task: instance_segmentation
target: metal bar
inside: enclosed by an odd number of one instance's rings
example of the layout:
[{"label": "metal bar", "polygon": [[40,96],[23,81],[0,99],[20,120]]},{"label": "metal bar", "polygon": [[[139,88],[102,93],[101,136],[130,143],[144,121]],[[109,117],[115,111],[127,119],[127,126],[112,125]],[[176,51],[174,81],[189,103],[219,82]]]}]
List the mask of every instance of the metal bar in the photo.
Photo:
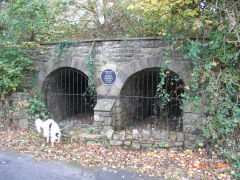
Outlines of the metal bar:
[{"label": "metal bar", "polygon": [[[138,83],[137,87],[138,85],[137,90],[137,94],[139,97],[140,94],[139,89],[140,89],[139,85],[140,87],[139,79],[140,81],[140,77],[139,74],[137,77]],[[138,102],[137,107],[137,119],[135,120],[139,121],[139,103],[140,105],[139,101],[140,103],[139,98],[135,98],[139,100],[136,101]]]},{"label": "metal bar", "polygon": [[[65,68],[65,77],[64,78],[65,82],[64,87],[65,91],[65,95],[67,92],[67,88],[66,90],[67,86],[67,74],[66,76],[67,72]],[[67,110],[67,96],[64,96],[65,98],[64,97],[65,101],[65,110]],[[64,119],[66,119],[67,115],[67,111],[66,111]]]},{"label": "metal bar", "polygon": [[[76,72],[72,71],[72,75],[73,73],[72,77],[72,81],[73,87],[72,92],[73,95],[74,93],[75,91],[74,86],[75,83],[74,78],[74,73]],[[73,109],[73,117],[75,113],[75,106],[74,99],[75,101],[74,95],[73,96],[72,94],[72,99]]]},{"label": "metal bar", "polygon": [[[80,72],[80,81],[81,85],[80,83],[81,87],[80,90],[81,94],[83,93],[83,89],[82,84],[83,83],[82,79],[82,75]],[[80,105],[81,111],[79,112],[83,113],[82,105],[83,103],[83,96],[81,95],[80,98],[81,96]]]},{"label": "metal bar", "polygon": [[[128,98],[128,102],[126,106],[127,108],[127,112],[125,120],[124,118],[125,123],[129,123],[126,121],[131,121],[133,125],[134,119],[130,118],[131,117],[130,112],[130,107],[129,109],[130,102],[130,98]],[[128,89],[128,93],[126,94],[130,95],[131,93],[130,94],[131,90],[131,83],[132,83],[130,78],[130,82],[127,87]]]},{"label": "metal bar", "polygon": [[[154,71],[150,72],[152,73],[152,80],[151,78],[152,82],[152,97],[154,97],[153,89],[154,87],[154,81],[153,76],[154,72],[153,74]],[[153,107],[152,109],[153,105],[153,98],[151,98],[151,105],[150,109],[151,113],[151,117],[153,117]]]},{"label": "metal bar", "polygon": [[71,115],[70,102],[70,70],[68,70],[68,89],[69,87],[68,92],[69,92],[68,101],[68,108],[69,110],[68,121]]},{"label": "metal bar", "polygon": [[77,95],[76,93],[77,97],[77,115],[79,112],[79,93],[78,95],[79,89],[79,83],[78,85],[79,81],[79,72],[77,72]]},{"label": "metal bar", "polygon": [[[149,124],[148,111],[148,98],[146,101],[146,112],[147,124]],[[148,88],[149,84],[149,72],[147,72],[147,97],[149,97],[148,94],[148,90],[149,86]]]},{"label": "metal bar", "polygon": [[[170,119],[169,117],[170,127],[170,128],[174,128],[176,127],[171,127],[171,125],[174,123],[171,122],[173,117],[171,116],[173,116],[172,107],[172,99],[171,101],[170,99],[170,104],[169,109],[170,107],[169,114]],[[169,79],[170,84],[169,82],[170,88],[170,93],[169,91],[170,97],[169,98],[171,99],[173,90],[172,79],[171,73],[169,76],[170,81]]]},{"label": "metal bar", "polygon": [[[143,73],[143,75],[142,76],[143,78],[142,83],[143,81],[142,86],[142,97],[145,97],[144,96],[144,70]],[[144,112],[143,110],[144,108],[144,101],[143,100],[145,99],[142,98],[142,118],[144,118],[144,114],[143,116]]]},{"label": "metal bar", "polygon": [[[63,92],[63,85],[62,81],[63,81],[62,75],[62,71],[60,71],[61,77],[61,81],[60,79],[61,85],[60,84],[61,88],[61,97],[60,95],[61,99],[61,103],[60,106],[62,107],[64,103],[63,102],[63,94],[62,96]],[[64,117],[65,111],[61,112],[64,113],[62,115],[64,119]],[[63,108],[64,110],[64,107]]]}]

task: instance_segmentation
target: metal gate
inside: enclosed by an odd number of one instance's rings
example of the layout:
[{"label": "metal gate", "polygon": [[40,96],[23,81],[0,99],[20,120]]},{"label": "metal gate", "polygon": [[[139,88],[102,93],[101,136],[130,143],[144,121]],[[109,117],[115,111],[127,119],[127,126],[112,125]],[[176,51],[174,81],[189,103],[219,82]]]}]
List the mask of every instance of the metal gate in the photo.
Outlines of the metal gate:
[{"label": "metal gate", "polygon": [[47,84],[45,90],[45,103],[49,111],[54,117],[55,121],[61,121],[65,122],[67,121],[76,122],[83,124],[91,124],[93,120],[92,121],[93,114],[93,110],[95,103],[95,98],[91,97],[88,91],[88,77],[83,73],[75,69],[71,68],[62,68],[53,73],[47,81]]},{"label": "metal gate", "polygon": [[120,102],[122,109],[122,122],[125,126],[125,128],[130,127],[141,128],[162,129],[174,131],[182,131],[182,122],[181,95],[184,91],[184,84],[182,80],[180,80],[176,74],[170,71],[167,71],[167,76],[165,79],[162,90],[166,91],[169,95],[169,96],[165,105],[163,103],[163,97],[158,97],[157,92],[158,85],[161,79],[159,75],[159,69],[148,69],[139,72],[133,75],[129,78],[121,91]]}]

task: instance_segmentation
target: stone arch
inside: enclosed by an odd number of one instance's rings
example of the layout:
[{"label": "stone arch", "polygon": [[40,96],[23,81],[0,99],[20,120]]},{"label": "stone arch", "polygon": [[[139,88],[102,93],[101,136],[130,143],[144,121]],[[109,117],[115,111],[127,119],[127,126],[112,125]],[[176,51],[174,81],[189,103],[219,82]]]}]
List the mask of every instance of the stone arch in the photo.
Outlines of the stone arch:
[{"label": "stone arch", "polygon": [[166,70],[167,74],[162,87],[169,95],[168,102],[162,107],[162,98],[157,96],[158,86],[162,78],[159,76],[160,68],[155,67],[153,68],[147,68],[137,72],[129,77],[126,81],[121,90],[118,105],[121,109],[121,116],[119,119],[122,128],[126,127],[131,128],[135,127],[142,128],[147,128],[148,124],[155,128],[168,130],[175,131],[182,131],[182,120],[183,112],[180,106],[182,105],[181,95],[184,91],[184,82],[177,74],[170,70]]},{"label": "stone arch", "polygon": [[[161,56],[153,56],[155,57],[150,57],[138,59],[130,62],[125,65],[118,70],[117,71],[117,79],[115,83],[111,88],[111,92],[107,95],[114,96],[119,96],[122,88],[125,83],[129,77],[137,72],[145,69],[154,68],[160,68],[162,64],[163,61]],[[168,63],[167,69],[177,74],[181,80],[182,79],[185,83],[187,81],[189,69],[188,70],[189,61],[181,61],[172,59],[170,63]],[[103,85],[98,89],[101,89]]]},{"label": "stone arch", "polygon": [[56,62],[52,60],[45,63],[43,67],[41,69],[38,74],[38,79],[37,83],[36,88],[38,91],[38,92],[42,93],[44,89],[44,86],[47,81],[47,80],[51,75],[53,73],[57,70],[61,68],[73,68],[80,71],[85,74],[87,75],[87,66],[86,61],[78,58],[73,58],[69,56],[70,57],[64,57],[62,61],[60,61]]}]

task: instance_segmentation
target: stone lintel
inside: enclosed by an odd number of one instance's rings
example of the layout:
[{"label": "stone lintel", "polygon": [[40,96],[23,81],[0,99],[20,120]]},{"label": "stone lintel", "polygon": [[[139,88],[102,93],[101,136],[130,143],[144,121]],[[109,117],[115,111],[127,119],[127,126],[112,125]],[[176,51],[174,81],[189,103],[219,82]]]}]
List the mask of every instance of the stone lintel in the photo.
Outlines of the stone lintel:
[{"label": "stone lintel", "polygon": [[111,111],[115,102],[115,99],[100,99],[97,101],[97,105],[94,107],[94,111],[109,112]]}]

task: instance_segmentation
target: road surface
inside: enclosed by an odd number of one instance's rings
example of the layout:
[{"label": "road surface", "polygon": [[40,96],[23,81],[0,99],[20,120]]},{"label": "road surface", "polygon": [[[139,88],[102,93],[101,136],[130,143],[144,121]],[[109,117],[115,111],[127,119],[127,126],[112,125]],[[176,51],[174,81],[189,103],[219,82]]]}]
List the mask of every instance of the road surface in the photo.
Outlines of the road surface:
[{"label": "road surface", "polygon": [[33,156],[26,154],[18,154],[14,152],[10,151],[0,151],[0,180],[149,180],[154,178],[139,176],[136,174],[125,171],[119,170],[106,170],[106,171],[98,169],[85,169],[75,166],[63,162],[53,161],[36,161]]}]

